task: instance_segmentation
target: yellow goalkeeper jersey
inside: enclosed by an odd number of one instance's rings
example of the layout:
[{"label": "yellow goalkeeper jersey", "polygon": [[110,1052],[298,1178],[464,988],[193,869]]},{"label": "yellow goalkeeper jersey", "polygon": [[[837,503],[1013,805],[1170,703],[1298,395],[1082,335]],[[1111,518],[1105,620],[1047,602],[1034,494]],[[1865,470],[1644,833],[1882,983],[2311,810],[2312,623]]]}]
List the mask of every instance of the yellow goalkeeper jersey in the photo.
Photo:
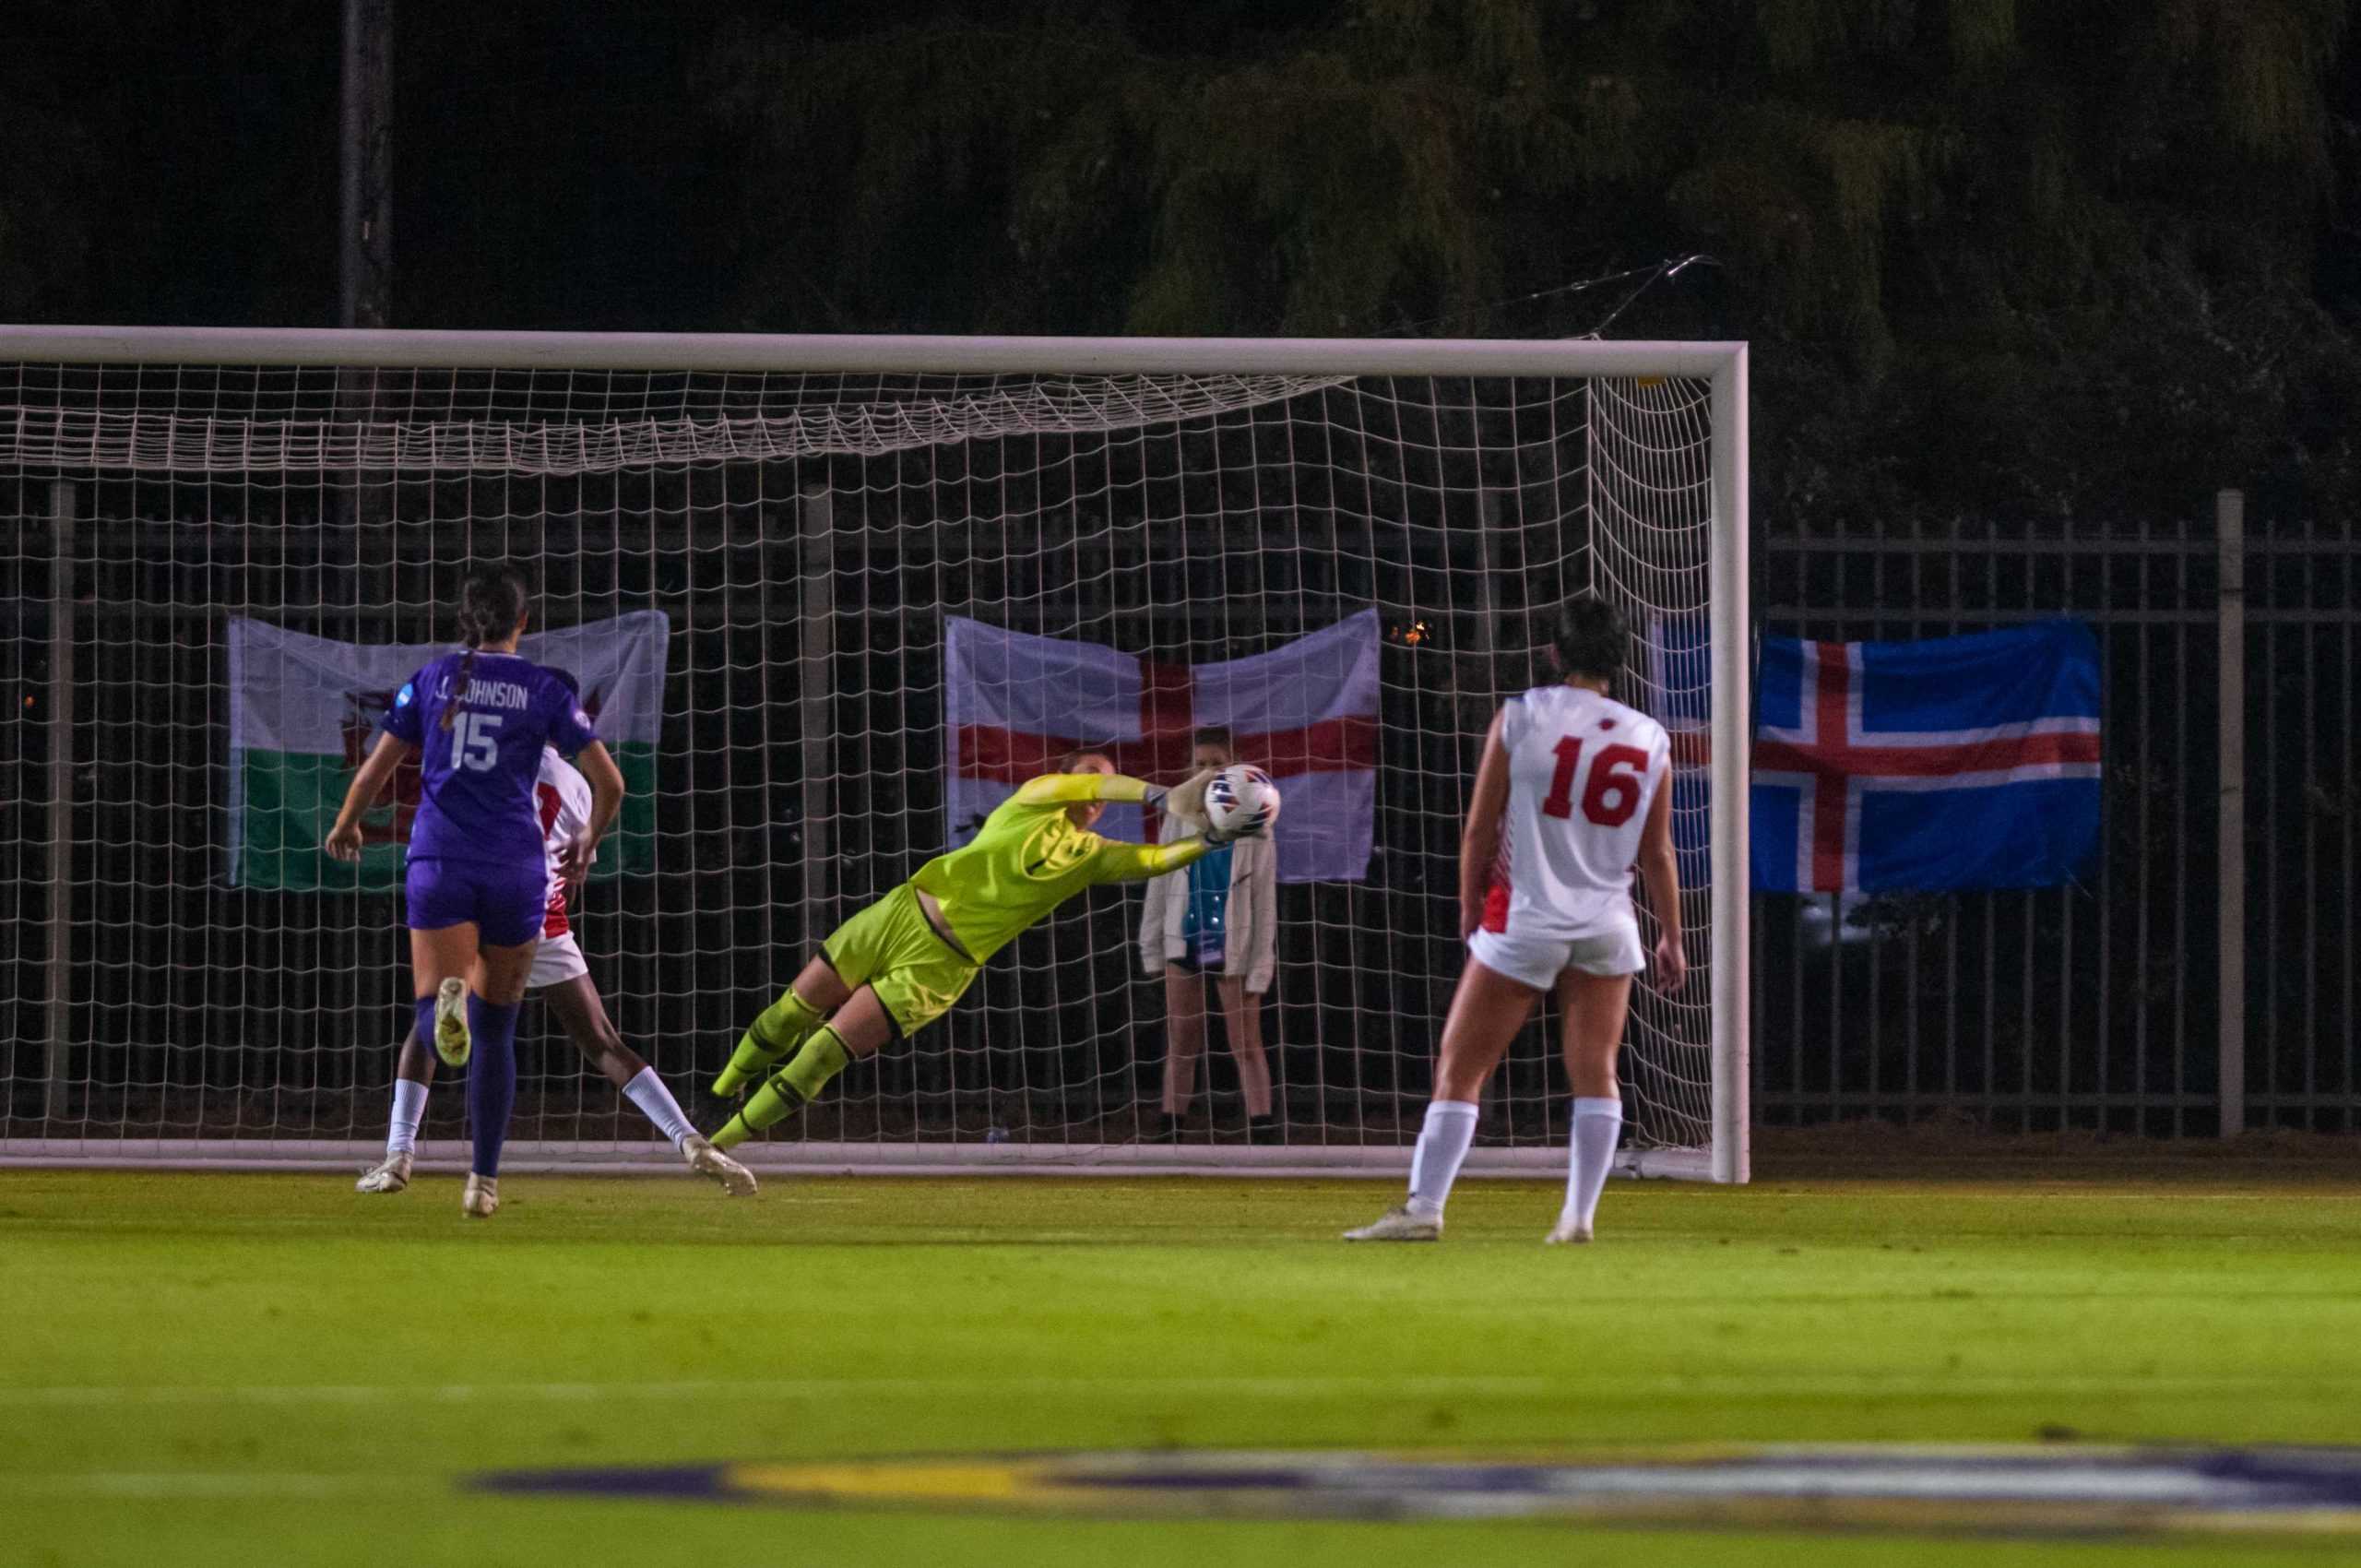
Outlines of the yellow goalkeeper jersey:
[{"label": "yellow goalkeeper jersey", "polygon": [[1148,788],[1142,780],[1117,775],[1052,774],[1032,778],[991,814],[971,843],[926,862],[910,880],[912,885],[932,897],[967,953],[979,964],[1066,898],[1094,885],[1144,879],[1184,867],[1205,851],[1201,837],[1154,846],[1110,841],[1074,825],[1065,813],[1072,804],[1094,801],[1139,802]]}]

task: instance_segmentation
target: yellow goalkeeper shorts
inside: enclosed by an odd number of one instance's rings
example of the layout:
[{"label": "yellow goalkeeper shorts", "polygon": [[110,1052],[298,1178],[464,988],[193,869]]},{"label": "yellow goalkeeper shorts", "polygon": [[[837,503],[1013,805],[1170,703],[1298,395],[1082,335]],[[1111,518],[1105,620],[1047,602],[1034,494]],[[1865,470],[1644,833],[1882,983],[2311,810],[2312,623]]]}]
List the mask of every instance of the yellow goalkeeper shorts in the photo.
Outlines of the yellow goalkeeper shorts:
[{"label": "yellow goalkeeper shorts", "polygon": [[903,1037],[911,1035],[946,1012],[976,978],[979,966],[951,949],[927,921],[911,885],[906,883],[839,926],[822,946],[825,956],[848,988],[872,987]]}]

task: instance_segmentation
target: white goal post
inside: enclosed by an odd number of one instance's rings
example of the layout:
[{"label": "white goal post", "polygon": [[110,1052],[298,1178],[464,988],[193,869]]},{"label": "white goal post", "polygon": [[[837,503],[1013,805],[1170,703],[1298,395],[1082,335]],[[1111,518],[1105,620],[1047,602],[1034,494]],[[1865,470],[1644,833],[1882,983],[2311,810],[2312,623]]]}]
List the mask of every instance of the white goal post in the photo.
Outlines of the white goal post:
[{"label": "white goal post", "polygon": [[[1572,590],[1602,591],[1633,620],[1632,699],[1680,733],[1686,920],[1701,986],[1677,1001],[1639,993],[1626,1072],[1631,1173],[1748,1181],[1750,588],[1746,345],[1673,342],[605,334],[0,326],[0,498],[13,625],[1,670],[27,696],[5,826],[16,941],[0,960],[0,1162],[352,1165],[376,1147],[409,989],[393,884],[324,873],[303,840],[396,651],[447,641],[449,592],[468,560],[516,558],[537,580],[537,615],[609,707],[642,809],[583,901],[583,947],[623,1034],[692,1104],[742,1024],[843,919],[955,838],[953,776],[985,780],[1058,742],[1109,743],[1162,768],[1208,723],[1326,779],[1284,824],[1275,981],[1260,1004],[1283,1143],[1246,1142],[1215,997],[1187,1141],[1148,1141],[1169,1034],[1165,989],[1138,951],[1139,894],[1101,889],[1012,946],[943,1023],[846,1075],[807,1123],[754,1150],[757,1169],[1401,1171],[1457,963],[1452,856],[1476,744],[1498,699],[1548,675],[1539,618]],[[551,1028],[528,1022],[516,1166],[638,1169],[663,1147]],[[1563,1169],[1564,1089],[1539,1022],[1497,1080],[1470,1171]],[[1286,667],[1288,699],[1240,697],[1250,672],[1353,638],[1356,654]],[[456,1155],[459,1093],[436,1091],[425,1152]],[[974,691],[1009,699],[994,741],[972,742]],[[955,659],[959,636],[991,638],[997,689]],[[1101,677],[1130,708],[1093,708]]]}]

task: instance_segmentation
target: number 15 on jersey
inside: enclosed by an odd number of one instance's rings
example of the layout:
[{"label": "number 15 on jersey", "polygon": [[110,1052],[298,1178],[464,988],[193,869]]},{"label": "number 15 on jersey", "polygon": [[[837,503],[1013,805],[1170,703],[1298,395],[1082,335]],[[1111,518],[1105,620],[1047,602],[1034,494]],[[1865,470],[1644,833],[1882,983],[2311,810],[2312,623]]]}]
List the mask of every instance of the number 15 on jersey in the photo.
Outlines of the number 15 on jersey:
[{"label": "number 15 on jersey", "polygon": [[460,714],[452,725],[452,749],[450,766],[455,770],[464,767],[474,772],[489,772],[497,763],[497,732],[504,716],[469,710]]}]

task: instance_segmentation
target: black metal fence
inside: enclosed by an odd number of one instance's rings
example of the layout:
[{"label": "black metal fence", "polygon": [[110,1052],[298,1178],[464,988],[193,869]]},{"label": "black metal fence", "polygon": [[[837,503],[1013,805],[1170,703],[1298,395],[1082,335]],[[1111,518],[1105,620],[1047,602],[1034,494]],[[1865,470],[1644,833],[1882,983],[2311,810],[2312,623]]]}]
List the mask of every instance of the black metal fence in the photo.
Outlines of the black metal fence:
[{"label": "black metal fence", "polygon": [[[1807,1123],[1869,1114],[1955,1120],[2015,1131],[2073,1127],[2162,1134],[2213,1134],[2223,1128],[2225,1056],[2232,1123],[2331,1131],[2361,1129],[2354,915],[2361,790],[2355,768],[2354,683],[2361,539],[2314,525],[2223,536],[2213,520],[2187,517],[2136,530],[2074,524],[1896,529],[1839,538],[1774,531],[1766,540],[1756,623],[1768,632],[1838,640],[1924,637],[2068,614],[2097,632],[2104,672],[2102,845],[2079,881],[2054,890],[1865,898],[1756,897],[1755,1106],[1765,1123]],[[2225,796],[2222,766],[2224,701],[2244,733],[2243,790]],[[2244,657],[2243,679],[2224,692],[2225,617]],[[2225,798],[2236,811],[2226,912],[2222,813]],[[2225,949],[2244,956],[2242,986],[2224,995]]]}]

